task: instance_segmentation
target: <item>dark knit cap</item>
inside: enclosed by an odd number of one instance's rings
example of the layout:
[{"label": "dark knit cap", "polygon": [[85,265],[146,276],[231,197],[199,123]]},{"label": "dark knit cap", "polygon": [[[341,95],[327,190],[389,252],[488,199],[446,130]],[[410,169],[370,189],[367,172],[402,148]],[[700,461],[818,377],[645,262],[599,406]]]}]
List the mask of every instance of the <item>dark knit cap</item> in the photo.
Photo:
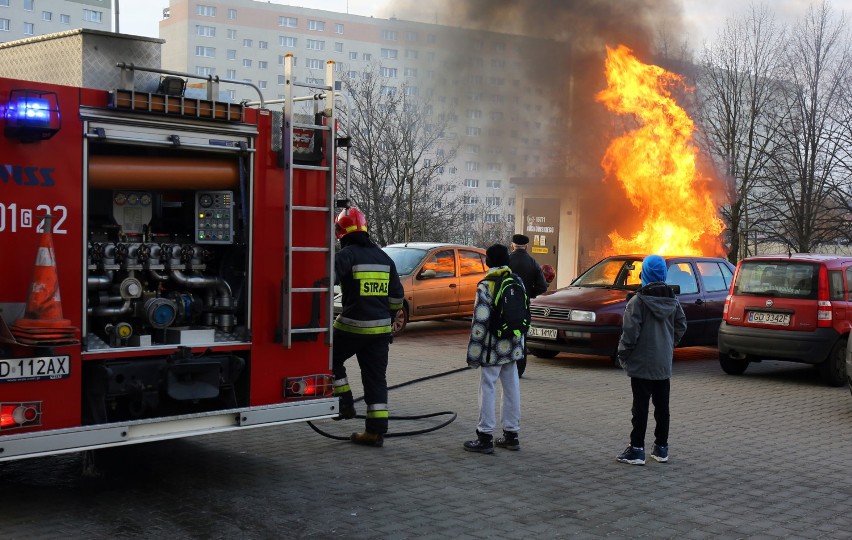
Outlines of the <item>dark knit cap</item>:
[{"label": "dark knit cap", "polygon": [[490,268],[509,265],[509,250],[505,245],[499,244],[495,244],[486,249],[486,265]]},{"label": "dark knit cap", "polygon": [[521,234],[515,234],[512,238],[512,243],[513,243],[519,246],[523,246],[528,244],[529,243],[529,239],[530,238],[525,235]]}]

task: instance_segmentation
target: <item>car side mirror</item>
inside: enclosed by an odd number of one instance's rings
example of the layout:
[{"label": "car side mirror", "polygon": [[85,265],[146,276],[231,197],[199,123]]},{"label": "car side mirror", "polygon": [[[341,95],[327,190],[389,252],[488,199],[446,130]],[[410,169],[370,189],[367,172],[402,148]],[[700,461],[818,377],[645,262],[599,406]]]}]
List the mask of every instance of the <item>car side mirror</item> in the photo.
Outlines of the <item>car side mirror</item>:
[{"label": "car side mirror", "polygon": [[678,285],[670,284],[669,286],[673,291],[675,294],[676,295],[680,295],[681,291],[681,289],[680,285]]},{"label": "car side mirror", "polygon": [[427,269],[429,270],[424,270],[419,273],[417,277],[417,279],[423,280],[424,279],[432,279],[436,277],[436,271],[431,269]]}]

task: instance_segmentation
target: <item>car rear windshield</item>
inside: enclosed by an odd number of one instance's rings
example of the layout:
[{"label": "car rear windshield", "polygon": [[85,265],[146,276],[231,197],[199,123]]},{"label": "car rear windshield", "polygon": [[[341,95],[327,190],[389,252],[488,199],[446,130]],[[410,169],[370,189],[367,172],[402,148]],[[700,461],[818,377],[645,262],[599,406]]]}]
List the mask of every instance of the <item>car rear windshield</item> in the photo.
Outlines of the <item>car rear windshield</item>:
[{"label": "car rear windshield", "polygon": [[390,257],[393,260],[399,275],[406,275],[410,274],[415,270],[426,255],[428,251],[427,250],[408,247],[385,247],[383,249]]},{"label": "car rear windshield", "polygon": [[576,286],[605,287],[614,287],[630,289],[638,289],[641,283],[640,276],[642,259],[605,259],[592,267],[576,279],[571,285]]},{"label": "car rear windshield", "polygon": [[733,290],[734,295],[747,295],[807,299],[817,299],[819,265],[812,263],[785,261],[746,260],[742,262]]}]

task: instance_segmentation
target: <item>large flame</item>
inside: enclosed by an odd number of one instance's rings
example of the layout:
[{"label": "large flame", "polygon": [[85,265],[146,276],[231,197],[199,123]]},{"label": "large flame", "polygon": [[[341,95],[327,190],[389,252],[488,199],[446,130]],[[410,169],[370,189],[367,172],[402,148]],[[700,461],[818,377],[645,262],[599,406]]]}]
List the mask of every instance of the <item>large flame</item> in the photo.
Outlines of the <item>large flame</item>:
[{"label": "large flame", "polygon": [[637,60],[630,49],[622,45],[615,49],[607,48],[606,72],[608,88],[595,97],[610,110],[625,115],[632,115],[640,126],[611,142],[602,161],[602,165],[608,176],[617,178],[623,185],[631,202],[635,207],[636,222],[641,224],[641,230],[629,239],[614,231],[609,234],[614,253],[644,253],[698,255],[715,255],[721,252],[719,237],[723,227],[709,189],[708,179],[700,174],[697,168],[698,149],[693,141],[694,124],[685,111],[675,102],[667,88],[674,84],[683,84],[680,77],[657,66],[644,64]]}]

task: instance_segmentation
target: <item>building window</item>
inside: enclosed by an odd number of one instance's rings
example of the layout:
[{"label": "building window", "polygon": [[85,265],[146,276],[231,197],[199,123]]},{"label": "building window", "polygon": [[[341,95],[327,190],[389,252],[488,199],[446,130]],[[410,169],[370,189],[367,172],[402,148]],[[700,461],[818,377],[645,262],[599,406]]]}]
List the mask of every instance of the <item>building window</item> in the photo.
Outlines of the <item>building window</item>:
[{"label": "building window", "polygon": [[478,171],[480,170],[480,166],[479,162],[467,161],[465,165],[465,170],[468,171]]},{"label": "building window", "polygon": [[397,32],[395,31],[385,30],[380,33],[382,34],[381,35],[382,39],[389,41],[396,41],[397,39]]},{"label": "building window", "polygon": [[258,44],[258,48],[261,49],[268,49],[268,42],[266,41],[259,41]]},{"label": "building window", "polygon": [[337,23],[339,24],[335,24],[335,33],[339,34],[343,34],[344,32],[344,26],[345,25]]},{"label": "building window", "polygon": [[404,76],[409,77],[416,77],[417,75],[417,69],[415,68],[404,68]]},{"label": "building window", "polygon": [[200,4],[196,6],[196,14],[200,16],[215,17],[216,15],[216,7],[212,6],[202,5]]},{"label": "building window", "polygon": [[475,220],[475,214],[471,213],[463,213],[462,216],[462,220],[465,222],[474,222]]},{"label": "building window", "polygon": [[285,81],[285,79],[284,75],[278,75],[278,85],[284,85]]},{"label": "building window", "polygon": [[514,214],[506,214],[506,221],[509,223],[513,223],[515,222],[515,218]]},{"label": "building window", "polygon": [[324,85],[324,80],[320,78],[306,78],[306,84],[320,85]]},{"label": "building window", "polygon": [[226,52],[226,56],[227,60],[235,60],[236,58],[236,50],[230,49],[229,48]]},{"label": "building window", "polygon": [[34,0],[24,0],[23,2],[23,6],[24,10],[29,11],[33,11],[34,7]]},{"label": "building window", "polygon": [[228,69],[226,73],[226,78],[229,79],[235,80],[237,76],[236,71],[235,69]]},{"label": "building window", "polygon": [[261,69],[268,69],[268,61],[259,61],[258,64],[258,68]]},{"label": "building window", "polygon": [[490,213],[485,215],[485,220],[484,218],[485,223],[498,223],[501,221],[500,216],[500,214]]},{"label": "building window", "polygon": [[253,45],[253,40],[251,39],[243,39],[243,47],[251,48]]},{"label": "building window", "polygon": [[352,60],[357,60],[358,54],[358,53],[353,51],[349,53],[349,59]]},{"label": "building window", "polygon": [[318,59],[308,59],[306,62],[306,67],[309,69],[321,69],[323,64],[322,60]]},{"label": "building window", "polygon": [[320,31],[324,31],[325,25],[324,21],[312,20],[308,19],[308,28],[309,30]]},{"label": "building window", "polygon": [[294,28],[298,27],[298,19],[291,17],[279,17],[279,26]]},{"label": "building window", "polygon": [[308,39],[307,42],[307,49],[312,50],[325,50],[325,43],[324,41]]},{"label": "building window", "polygon": [[417,50],[407,49],[406,48],[405,55],[406,58],[417,59],[419,55],[419,53]]},{"label": "building window", "polygon": [[467,147],[467,151],[468,153],[477,154],[480,152],[480,146],[478,145],[468,145]]},{"label": "building window", "polygon": [[362,58],[363,61],[367,62],[371,61],[372,57],[373,56],[369,53],[363,53]]},{"label": "building window", "polygon": [[347,73],[347,77],[352,80],[353,80],[357,79],[358,73],[357,75],[357,71],[348,71]]},{"label": "building window", "polygon": [[287,47],[295,48],[297,44],[297,38],[293,37],[283,36],[279,36],[279,45]]},{"label": "building window", "polygon": [[101,23],[103,19],[103,12],[99,11],[84,9],[83,12],[83,20],[88,22]]},{"label": "building window", "polygon": [[343,52],[343,43],[341,42],[335,42],[334,47],[335,52]]},{"label": "building window", "polygon": [[208,57],[212,58],[215,57],[215,48],[212,47],[196,46],[195,51],[195,56]]},{"label": "building window", "polygon": [[398,51],[395,49],[383,49],[385,48],[381,49],[381,58],[386,59],[397,59],[398,55]]},{"label": "building window", "polygon": [[70,25],[70,15],[64,14],[60,14],[60,23],[66,25]]},{"label": "building window", "polygon": [[464,187],[469,188],[477,188],[479,185],[479,180],[477,179],[469,179],[469,178],[464,180]]},{"label": "building window", "polygon": [[488,196],[490,197],[486,197],[486,204],[492,206],[499,206],[503,203],[501,197],[493,196]]},{"label": "building window", "polygon": [[477,127],[467,127],[466,132],[467,136],[477,136],[481,135],[481,128]]},{"label": "building window", "polygon": [[0,0],[0,7],[9,7],[10,5],[10,0]]},{"label": "building window", "polygon": [[406,41],[411,42],[417,42],[418,38],[418,34],[415,32],[406,32],[405,37],[406,37]]},{"label": "building window", "polygon": [[236,99],[236,90],[227,90],[226,92],[228,96],[231,101],[235,101]]},{"label": "building window", "polygon": [[487,180],[485,185],[489,188],[498,189],[501,187],[501,181],[499,180]]},{"label": "building window", "polygon": [[227,39],[232,40],[236,40],[237,38],[237,31],[234,29],[227,29]]},{"label": "building window", "polygon": [[267,89],[268,83],[267,81],[263,80],[259,80],[258,83],[258,87],[261,89]]},{"label": "building window", "polygon": [[52,21],[52,13],[47,11],[43,11],[42,14],[42,20],[45,21]]},{"label": "building window", "polygon": [[396,94],[396,87],[390,86],[382,86],[380,90],[381,95],[390,96],[392,96]]},{"label": "building window", "polygon": [[209,67],[196,66],[196,75],[203,76],[211,76],[215,74],[215,68]]},{"label": "building window", "polygon": [[237,19],[237,10],[235,9],[228,9],[228,19],[233,20]]},{"label": "building window", "polygon": [[252,59],[251,59],[245,58],[247,59],[243,59],[242,64],[243,67],[251,67],[252,65]]},{"label": "building window", "polygon": [[397,69],[395,68],[389,68],[384,67],[380,68],[380,74],[382,77],[389,78],[396,78],[397,76]]},{"label": "building window", "polygon": [[474,205],[479,204],[480,200],[480,198],[476,196],[465,195],[463,198],[463,204],[466,205]]},{"label": "building window", "polygon": [[196,25],[196,35],[204,37],[215,37],[216,33],[216,28],[211,26]]},{"label": "building window", "polygon": [[27,35],[34,35],[34,24],[25,22],[24,25],[24,34]]},{"label": "building window", "polygon": [[502,165],[501,163],[491,162],[493,163],[488,163],[487,167],[488,171],[502,171]]}]

